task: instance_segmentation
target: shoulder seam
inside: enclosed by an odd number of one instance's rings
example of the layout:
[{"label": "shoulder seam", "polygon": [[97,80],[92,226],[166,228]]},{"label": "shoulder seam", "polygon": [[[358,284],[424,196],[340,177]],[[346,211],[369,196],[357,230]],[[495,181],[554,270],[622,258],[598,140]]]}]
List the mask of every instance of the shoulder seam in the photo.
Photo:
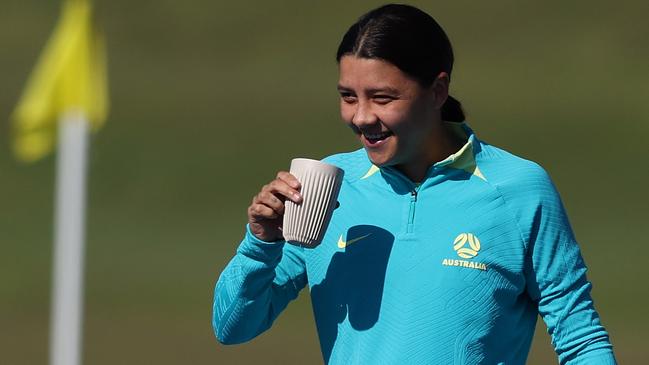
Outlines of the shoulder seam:
[{"label": "shoulder seam", "polygon": [[[513,219],[516,225],[517,230],[520,238],[523,245],[526,253],[526,255],[529,249],[529,242],[524,237],[523,232],[521,228],[520,222],[515,213],[511,208],[510,204],[501,190],[498,185],[495,184],[488,179],[482,181],[487,184],[491,187],[491,188],[495,190],[499,197],[503,202],[509,214]],[[525,160],[534,164],[539,165],[533,161]]]},{"label": "shoulder seam", "polygon": [[504,195],[498,187],[489,183],[489,184],[498,194],[500,198],[503,202],[508,212],[513,219],[516,225],[521,241],[523,244],[526,254],[527,254],[529,247],[529,242],[525,239],[518,219],[515,214],[512,210],[507,200]]},{"label": "shoulder seam", "polygon": [[[508,212],[513,219],[515,223],[522,243],[523,243],[526,254],[529,252],[529,240],[526,240],[523,234],[520,222],[501,189],[489,179],[483,181],[493,188],[497,193],[500,198],[503,202]],[[541,165],[536,162],[517,155],[515,155],[508,151],[489,145],[490,147],[499,149],[507,154],[512,156],[519,160],[520,162],[524,162],[542,170],[545,171]],[[479,166],[478,160],[476,155],[476,166]],[[486,144],[484,141],[480,141],[481,144]],[[485,149],[481,148],[481,152]]]}]

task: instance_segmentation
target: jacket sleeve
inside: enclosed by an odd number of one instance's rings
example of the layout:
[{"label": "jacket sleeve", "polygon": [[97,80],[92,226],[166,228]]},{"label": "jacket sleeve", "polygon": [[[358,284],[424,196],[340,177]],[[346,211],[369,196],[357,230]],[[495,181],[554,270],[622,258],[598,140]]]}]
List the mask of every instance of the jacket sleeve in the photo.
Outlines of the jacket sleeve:
[{"label": "jacket sleeve", "polygon": [[537,185],[541,194],[535,205],[530,219],[527,262],[526,264],[527,290],[533,300],[538,303],[539,313],[545,322],[560,363],[572,365],[583,364],[616,364],[609,338],[594,307],[591,295],[591,285],[586,276],[586,268],[559,195],[547,174],[543,174],[537,182],[542,182]]},{"label": "jacket sleeve", "polygon": [[245,236],[237,250],[235,255],[222,272],[215,287],[212,325],[217,339],[224,344],[233,344],[245,342],[255,337],[270,327],[275,319],[291,300],[295,299],[307,282],[306,271],[302,248],[287,244],[283,241],[267,242],[258,239],[252,234],[247,226]]}]

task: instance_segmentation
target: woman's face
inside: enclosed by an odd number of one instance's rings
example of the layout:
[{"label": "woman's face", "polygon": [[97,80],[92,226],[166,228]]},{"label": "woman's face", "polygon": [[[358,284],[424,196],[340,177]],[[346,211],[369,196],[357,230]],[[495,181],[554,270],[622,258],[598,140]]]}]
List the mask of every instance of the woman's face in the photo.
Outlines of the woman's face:
[{"label": "woman's face", "polygon": [[436,123],[440,123],[440,108],[444,101],[436,90],[437,82],[425,89],[415,80],[404,73],[391,63],[377,59],[368,59],[349,55],[341,58],[339,66],[339,78],[338,89],[341,96],[340,105],[342,118],[358,136],[372,162],[378,166],[386,166],[406,164],[425,155],[428,141]]}]

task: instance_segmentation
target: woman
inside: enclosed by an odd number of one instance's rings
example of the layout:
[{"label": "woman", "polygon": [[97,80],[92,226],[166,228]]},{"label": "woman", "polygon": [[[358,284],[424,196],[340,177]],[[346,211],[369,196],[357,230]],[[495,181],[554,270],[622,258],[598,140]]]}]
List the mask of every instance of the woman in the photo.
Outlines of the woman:
[{"label": "woman", "polygon": [[338,204],[322,244],[312,250],[285,244],[280,230],[285,199],[301,203],[299,181],[285,171],[256,195],[248,209],[247,234],[216,285],[213,324],[217,338],[224,343],[242,343],[263,332],[308,283],[325,363],[382,364],[523,364],[528,354],[538,314],[545,320],[561,364],[615,364],[609,339],[592,304],[585,266],[558,194],[546,172],[539,166],[479,140],[467,124],[459,102],[448,95],[453,59],[451,45],[443,30],[428,14],[407,5],[386,5],[364,15],[346,32],[337,53],[341,115],[365,147],[355,152],[333,155],[324,160],[346,170]]}]

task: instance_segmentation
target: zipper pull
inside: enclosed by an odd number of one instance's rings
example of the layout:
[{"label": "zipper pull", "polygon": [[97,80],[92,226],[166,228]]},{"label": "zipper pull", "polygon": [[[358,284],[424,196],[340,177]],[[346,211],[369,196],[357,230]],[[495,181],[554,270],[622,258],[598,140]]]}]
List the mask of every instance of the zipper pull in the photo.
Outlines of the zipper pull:
[{"label": "zipper pull", "polygon": [[418,191],[421,185],[421,183],[415,183],[415,185],[410,192],[411,192],[411,201],[415,202],[417,199]]}]

